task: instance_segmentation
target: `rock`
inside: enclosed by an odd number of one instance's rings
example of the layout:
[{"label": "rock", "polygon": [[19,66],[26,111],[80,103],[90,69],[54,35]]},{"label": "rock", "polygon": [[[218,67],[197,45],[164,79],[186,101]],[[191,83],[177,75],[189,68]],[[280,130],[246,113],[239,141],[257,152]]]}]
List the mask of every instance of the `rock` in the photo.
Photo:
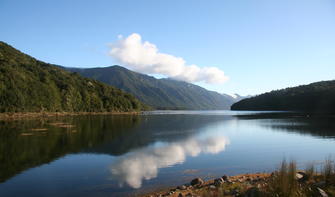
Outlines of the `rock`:
[{"label": "rock", "polygon": [[215,190],[217,188],[213,185],[211,185],[210,184],[209,189]]},{"label": "rock", "polygon": [[245,193],[244,196],[247,197],[256,197],[260,196],[260,192],[258,188],[256,187],[251,187],[253,188],[249,188]]},{"label": "rock", "polygon": [[297,172],[296,175],[296,179],[299,181],[305,181],[309,178],[306,177],[308,177],[306,173],[302,172]]},{"label": "rock", "polygon": [[221,178],[216,179],[214,180],[214,184],[215,186],[219,186],[224,183],[224,180]]},{"label": "rock", "polygon": [[196,178],[194,179],[189,183],[193,186],[198,185],[201,185],[205,182],[200,178]]},{"label": "rock", "polygon": [[180,185],[182,186],[178,186],[177,189],[182,190],[186,190],[188,188],[184,185]]},{"label": "rock", "polygon": [[224,181],[228,181],[228,177],[229,178],[227,175],[223,175],[222,178]]},{"label": "rock", "polygon": [[318,187],[317,189],[320,195],[320,196],[324,197],[328,197],[327,193],[325,191]]},{"label": "rock", "polygon": [[178,197],[183,197],[183,195],[184,194],[180,193],[179,192]]},{"label": "rock", "polygon": [[296,177],[298,180],[303,178],[303,175],[299,173],[296,173]]}]

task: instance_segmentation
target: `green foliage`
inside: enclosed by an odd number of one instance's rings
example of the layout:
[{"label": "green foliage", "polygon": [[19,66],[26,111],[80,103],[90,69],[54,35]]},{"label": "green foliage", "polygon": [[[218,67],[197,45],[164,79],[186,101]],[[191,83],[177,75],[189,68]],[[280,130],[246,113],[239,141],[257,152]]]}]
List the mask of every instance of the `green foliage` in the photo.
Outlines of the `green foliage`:
[{"label": "green foliage", "polygon": [[320,196],[319,188],[323,189],[326,193],[330,194],[334,194],[335,190],[334,189],[335,183],[334,179],[335,177],[335,173],[334,169],[333,162],[330,158],[327,158],[322,166],[322,174],[315,173],[315,168],[313,164],[308,164],[307,168],[305,172],[307,176],[305,180],[299,181],[296,177],[296,165],[294,161],[291,161],[288,165],[284,159],[279,170],[274,173],[274,175],[269,178],[267,186],[263,190],[264,193],[263,196],[270,196],[289,197],[300,196],[298,197]]},{"label": "green foliage", "polygon": [[94,80],[88,79],[80,76],[74,73],[70,73],[55,65],[44,63],[24,54],[3,42],[0,42],[0,112],[39,112],[43,111],[54,112],[95,112],[132,111],[139,110],[144,107],[139,101],[132,96],[117,89],[106,85]]},{"label": "green foliage", "polygon": [[297,173],[296,167],[296,163],[292,161],[288,164],[284,159],[281,164],[280,168],[269,182],[269,186],[267,192],[274,195],[275,194],[279,196],[285,197],[302,196],[299,190],[298,182],[296,180],[296,171]]},{"label": "green foliage", "polygon": [[335,113],[335,80],[331,81],[324,81],[296,87],[292,88],[288,88],[267,93],[254,97],[245,99],[238,102],[232,105],[231,109],[234,110],[288,110],[307,111],[312,112],[331,113]]},{"label": "green foliage", "polygon": [[200,110],[211,109],[228,109],[236,101],[231,96],[219,94],[219,93],[207,90],[196,85],[180,81],[169,79],[159,79],[131,71],[119,66],[110,66],[112,67],[83,69],[73,68],[64,68],[71,71],[79,73],[84,76],[98,80],[121,89],[137,97],[141,101],[157,109],[196,109]]}]

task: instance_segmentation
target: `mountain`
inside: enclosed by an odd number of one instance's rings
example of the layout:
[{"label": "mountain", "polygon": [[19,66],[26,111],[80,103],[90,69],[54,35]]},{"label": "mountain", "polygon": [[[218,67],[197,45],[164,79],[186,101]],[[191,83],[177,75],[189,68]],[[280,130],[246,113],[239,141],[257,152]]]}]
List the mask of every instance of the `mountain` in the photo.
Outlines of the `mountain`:
[{"label": "mountain", "polygon": [[250,98],[245,99],[238,102],[232,105],[231,109],[234,110],[286,110],[293,111],[291,110],[327,113],[335,113],[335,80],[330,81],[324,81],[313,83],[306,85],[269,92],[261,95]]},{"label": "mountain", "polygon": [[146,75],[131,71],[121,66],[112,66],[110,67],[86,68],[88,69],[80,68],[65,68],[71,71],[76,72],[86,77],[92,78],[121,89],[137,97],[140,101],[157,109],[186,109],[197,110],[220,109],[229,109],[230,107],[236,100],[232,97],[228,95],[218,93],[213,91],[209,91],[199,86],[188,83],[167,78],[159,79]]},{"label": "mountain", "polygon": [[235,101],[235,103],[241,100],[252,97],[251,95],[243,96],[240,95],[235,93],[236,94],[231,95],[231,97],[233,97]]},{"label": "mountain", "polygon": [[0,42],[0,112],[39,112],[43,111],[48,112],[95,112],[118,111],[132,111],[142,109],[142,104],[132,96],[118,89],[92,79],[85,78],[79,75],[62,69],[58,66],[42,62],[31,57],[19,51],[3,42]]}]

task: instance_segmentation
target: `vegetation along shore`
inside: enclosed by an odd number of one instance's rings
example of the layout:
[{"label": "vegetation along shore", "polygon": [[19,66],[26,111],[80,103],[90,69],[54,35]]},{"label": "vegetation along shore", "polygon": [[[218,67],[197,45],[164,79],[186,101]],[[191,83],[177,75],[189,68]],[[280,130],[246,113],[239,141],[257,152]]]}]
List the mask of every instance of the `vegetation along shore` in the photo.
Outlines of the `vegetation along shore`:
[{"label": "vegetation along shore", "polygon": [[139,111],[132,111],[128,112],[118,111],[114,111],[110,112],[17,112],[13,113],[13,112],[0,113],[0,120],[6,120],[4,121],[13,120],[27,119],[44,118],[61,116],[70,116],[89,115],[128,115],[126,114],[133,115],[140,114],[143,112]]},{"label": "vegetation along shore", "polygon": [[297,170],[296,163],[293,161],[289,162],[283,161],[278,169],[271,173],[265,173],[245,174],[233,176],[224,175],[213,180],[205,181],[200,178],[195,178],[189,183],[165,190],[143,195],[143,197],[162,197],[166,196],[175,197],[221,197],[226,196],[231,197],[235,197],[239,196],[244,197],[266,197],[270,196],[291,197],[301,197],[320,196],[322,197],[335,196],[335,165],[333,160],[326,159],[323,165],[317,168],[313,165],[309,165],[303,170]]}]

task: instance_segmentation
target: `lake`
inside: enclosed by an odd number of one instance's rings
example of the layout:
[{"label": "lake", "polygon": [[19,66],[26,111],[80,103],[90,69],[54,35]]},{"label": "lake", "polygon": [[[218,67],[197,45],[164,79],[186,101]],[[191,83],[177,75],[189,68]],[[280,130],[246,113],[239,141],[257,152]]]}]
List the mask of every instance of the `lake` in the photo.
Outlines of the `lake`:
[{"label": "lake", "polygon": [[335,118],[331,116],[313,116],[301,113],[271,112],[199,111],[154,111],[139,115],[107,115],[56,117],[46,119],[11,121],[0,121],[0,196],[11,197],[31,196],[35,197],[92,196],[98,197],[113,196],[131,196],[161,188],[180,185],[188,182],[195,177],[201,177],[207,179],[228,175],[257,172],[269,172],[276,169],[283,159],[296,161],[299,168],[303,168],[309,163],[319,164],[327,157],[333,155],[335,151]]}]

